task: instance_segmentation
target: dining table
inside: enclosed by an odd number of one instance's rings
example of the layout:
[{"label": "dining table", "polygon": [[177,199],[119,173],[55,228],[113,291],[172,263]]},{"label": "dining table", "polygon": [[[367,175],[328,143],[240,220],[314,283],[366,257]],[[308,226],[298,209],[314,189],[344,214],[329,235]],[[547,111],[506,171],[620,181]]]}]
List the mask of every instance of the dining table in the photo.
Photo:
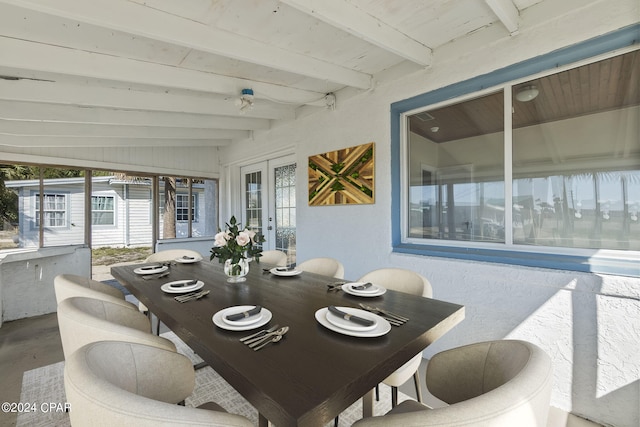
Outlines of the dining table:
[{"label": "dining table", "polygon": [[[360,398],[363,403],[363,416],[373,416],[373,389],[388,376],[464,319],[464,305],[383,289],[384,294],[360,295],[330,286],[350,281],[307,272],[293,271],[280,274],[269,265],[252,261],[245,281],[229,284],[221,263],[202,260],[194,263],[170,262],[164,275],[149,276],[140,273],[145,264],[115,266],[110,269],[113,276],[238,392],[258,410],[260,427],[270,422],[276,426],[324,426]],[[357,328],[343,330],[326,321],[324,313],[330,305],[345,310],[358,309],[361,302],[407,317],[409,321],[399,326],[385,327],[379,334],[359,333]],[[263,321],[238,328],[228,327],[220,318],[220,314],[239,306],[262,308],[262,315],[269,315],[267,324]],[[276,324],[290,327],[281,340],[255,351],[239,339]],[[202,282],[200,290],[209,291],[204,297],[181,303],[176,300],[176,293],[168,292],[167,283],[181,280]]]}]

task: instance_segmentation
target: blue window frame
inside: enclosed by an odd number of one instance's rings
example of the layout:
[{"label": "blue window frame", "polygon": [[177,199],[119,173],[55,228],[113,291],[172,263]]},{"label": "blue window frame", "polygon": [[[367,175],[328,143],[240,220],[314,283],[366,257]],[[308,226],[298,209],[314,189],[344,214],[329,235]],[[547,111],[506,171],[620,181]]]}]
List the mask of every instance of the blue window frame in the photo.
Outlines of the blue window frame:
[{"label": "blue window frame", "polygon": [[[559,247],[514,245],[514,239],[511,234],[505,243],[499,230],[494,233],[485,233],[495,241],[490,243],[465,240],[435,239],[412,239],[407,224],[409,220],[408,185],[406,157],[406,146],[404,135],[408,115],[431,106],[443,105],[448,100],[481,96],[501,88],[511,88],[511,82],[521,82],[532,76],[570,65],[634,45],[638,40],[640,25],[630,27],[493,72],[398,102],[391,105],[391,134],[392,194],[404,196],[392,198],[392,244],[395,252],[416,254],[559,269],[640,276],[640,253],[636,251],[567,248],[560,245]],[[505,149],[505,178],[513,176],[510,153]],[[432,179],[433,170],[427,165],[421,172],[426,183]],[[503,200],[516,200],[517,192],[513,192],[509,181],[508,197]],[[510,228],[515,219],[509,216],[503,225]],[[572,215],[581,215],[577,203],[571,210]],[[453,176],[461,176],[461,171],[452,171]],[[443,207],[446,212],[446,203],[439,208],[441,216]],[[504,99],[510,100],[511,92]],[[512,148],[512,142],[504,146]],[[449,200],[453,199],[453,193],[449,194]],[[421,210],[425,207],[413,204]],[[606,212],[598,212],[605,217]],[[471,227],[468,236],[473,234]],[[636,164],[634,172],[639,170]],[[493,218],[499,221],[504,218]]]}]

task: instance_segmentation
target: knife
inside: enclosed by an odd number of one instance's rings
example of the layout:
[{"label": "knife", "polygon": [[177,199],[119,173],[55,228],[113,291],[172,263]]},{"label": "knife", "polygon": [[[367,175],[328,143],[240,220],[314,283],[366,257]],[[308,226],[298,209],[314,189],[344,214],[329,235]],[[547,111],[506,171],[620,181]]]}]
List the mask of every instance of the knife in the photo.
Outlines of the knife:
[{"label": "knife", "polygon": [[351,289],[356,290],[364,290],[374,285],[371,284],[373,283],[368,282],[361,285],[354,286],[353,285]]},{"label": "knife", "polygon": [[234,321],[241,320],[260,313],[262,309],[262,307],[258,305],[253,308],[247,311],[242,312],[228,315],[226,317],[227,320]]},{"label": "knife", "polygon": [[340,310],[334,306],[329,306],[328,309],[330,312],[348,321],[354,322],[364,326],[372,326],[375,322],[369,319],[367,319],[346,313]]}]

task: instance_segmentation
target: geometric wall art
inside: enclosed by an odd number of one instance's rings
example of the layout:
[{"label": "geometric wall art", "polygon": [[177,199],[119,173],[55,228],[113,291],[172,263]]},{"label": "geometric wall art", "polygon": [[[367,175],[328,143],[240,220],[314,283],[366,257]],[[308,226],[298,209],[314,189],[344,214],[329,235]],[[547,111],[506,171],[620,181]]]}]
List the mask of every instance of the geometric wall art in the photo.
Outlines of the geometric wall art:
[{"label": "geometric wall art", "polygon": [[374,191],[375,187],[374,176],[374,142],[316,155],[309,157],[308,173],[309,177],[309,206],[334,205],[363,204],[374,204]]}]

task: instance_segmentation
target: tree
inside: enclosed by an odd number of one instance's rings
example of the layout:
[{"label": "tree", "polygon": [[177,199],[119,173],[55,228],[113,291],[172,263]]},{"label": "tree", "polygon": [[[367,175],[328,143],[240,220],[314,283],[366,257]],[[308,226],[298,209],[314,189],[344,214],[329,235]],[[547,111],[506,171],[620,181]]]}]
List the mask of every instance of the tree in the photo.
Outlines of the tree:
[{"label": "tree", "polygon": [[170,176],[163,176],[164,186],[165,201],[163,223],[163,237],[164,239],[176,237],[176,177]]}]

